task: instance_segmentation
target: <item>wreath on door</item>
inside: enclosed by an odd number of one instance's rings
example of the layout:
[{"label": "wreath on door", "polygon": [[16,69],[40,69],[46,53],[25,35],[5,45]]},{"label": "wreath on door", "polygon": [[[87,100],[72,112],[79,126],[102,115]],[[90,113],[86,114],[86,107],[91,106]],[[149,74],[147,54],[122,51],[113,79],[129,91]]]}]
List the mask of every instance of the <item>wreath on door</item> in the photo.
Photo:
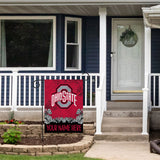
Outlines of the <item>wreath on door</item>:
[{"label": "wreath on door", "polygon": [[138,40],[138,37],[136,33],[132,30],[130,26],[129,27],[129,28],[124,31],[120,37],[120,40],[124,46],[128,47],[132,47],[136,45]]}]

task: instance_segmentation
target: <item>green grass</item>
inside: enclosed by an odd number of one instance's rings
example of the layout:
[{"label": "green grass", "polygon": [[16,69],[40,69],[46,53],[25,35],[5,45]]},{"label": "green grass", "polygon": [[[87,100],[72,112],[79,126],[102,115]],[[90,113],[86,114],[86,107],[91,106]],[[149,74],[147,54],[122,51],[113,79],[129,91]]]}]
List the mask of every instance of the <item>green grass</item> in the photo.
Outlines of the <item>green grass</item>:
[{"label": "green grass", "polygon": [[33,156],[29,156],[15,155],[6,155],[0,154],[0,160],[99,160],[101,159],[86,158],[85,159],[84,154],[74,154],[62,155],[46,156],[36,156],[38,157]]}]

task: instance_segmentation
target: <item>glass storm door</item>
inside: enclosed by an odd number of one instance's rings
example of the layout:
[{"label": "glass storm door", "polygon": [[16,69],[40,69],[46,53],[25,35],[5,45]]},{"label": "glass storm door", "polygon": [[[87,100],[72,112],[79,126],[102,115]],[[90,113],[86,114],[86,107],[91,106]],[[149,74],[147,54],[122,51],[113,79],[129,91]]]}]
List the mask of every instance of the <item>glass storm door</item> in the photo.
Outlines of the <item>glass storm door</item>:
[{"label": "glass storm door", "polygon": [[136,96],[142,94],[143,80],[143,27],[143,23],[141,19],[132,20],[130,19],[126,20],[126,19],[121,20],[115,19],[113,21],[112,31],[113,29],[112,36],[112,51],[113,51],[111,55],[112,59],[112,98],[115,99],[137,99]]}]

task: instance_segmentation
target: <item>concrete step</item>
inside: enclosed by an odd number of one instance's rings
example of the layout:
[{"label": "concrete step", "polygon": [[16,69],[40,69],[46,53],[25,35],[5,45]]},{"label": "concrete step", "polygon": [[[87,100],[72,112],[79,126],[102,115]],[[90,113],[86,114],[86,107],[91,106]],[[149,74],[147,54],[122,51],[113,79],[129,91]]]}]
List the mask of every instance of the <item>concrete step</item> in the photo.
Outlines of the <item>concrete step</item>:
[{"label": "concrete step", "polygon": [[106,110],[108,111],[104,112],[104,117],[142,117],[142,111],[136,110],[131,110],[127,111],[129,110],[126,111],[122,110],[124,111],[118,110],[114,111]]},{"label": "concrete step", "polygon": [[105,124],[112,124],[113,125],[118,123],[123,124],[128,123],[130,125],[134,124],[132,125],[137,124],[142,124],[142,117],[103,117],[102,127],[104,123]]},{"label": "concrete step", "polygon": [[143,104],[143,102],[122,102],[108,101],[107,104],[107,110],[142,110]]},{"label": "concrete step", "polygon": [[103,125],[102,128],[102,132],[142,132],[142,126],[141,125],[133,126],[134,125],[131,126],[119,124],[120,125],[113,125],[115,126],[109,125]]},{"label": "concrete step", "polygon": [[140,141],[144,141],[148,142],[149,138],[149,136],[147,135],[142,135],[141,133],[137,133],[136,131],[136,133],[132,132],[133,133],[127,132],[121,132],[123,133],[119,132],[121,133],[117,132],[104,132],[100,135],[95,135],[94,139],[96,140],[100,140],[115,141],[137,141],[135,142]]}]

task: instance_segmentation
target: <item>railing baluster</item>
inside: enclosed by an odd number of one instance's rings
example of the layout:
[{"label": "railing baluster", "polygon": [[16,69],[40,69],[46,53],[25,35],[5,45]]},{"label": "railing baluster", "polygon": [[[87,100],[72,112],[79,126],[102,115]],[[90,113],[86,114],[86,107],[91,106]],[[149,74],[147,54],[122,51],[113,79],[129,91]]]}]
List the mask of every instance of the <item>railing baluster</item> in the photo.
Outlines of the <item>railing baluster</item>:
[{"label": "railing baluster", "polygon": [[[36,106],[36,88],[34,88],[34,97],[33,106]],[[36,76],[32,76],[34,77],[34,83],[36,79]]]},{"label": "railing baluster", "polygon": [[24,99],[23,106],[26,106],[26,76],[24,74],[24,88],[23,86],[24,90]]},{"label": "railing baluster", "polygon": [[[11,106],[11,93],[12,81],[12,76],[9,76],[9,106]],[[1,85],[1,81],[0,83]],[[1,103],[1,99],[0,101]],[[0,95],[1,95],[1,94],[0,93]]]},{"label": "railing baluster", "polygon": [[19,93],[18,106],[21,106],[21,76],[19,74],[18,78],[19,76]]},{"label": "railing baluster", "polygon": [[92,96],[93,98],[92,93],[93,95],[92,88],[92,76],[90,76],[90,106],[92,106]]},{"label": "railing baluster", "polygon": [[85,106],[87,106],[87,76],[85,76]]},{"label": "railing baluster", "polygon": [[[40,83],[39,88],[39,106],[41,106],[41,93],[42,81],[39,81],[39,85]],[[39,80],[41,80],[40,76],[39,75]],[[50,78],[51,80],[51,75]]]},{"label": "railing baluster", "polygon": [[[31,85],[32,87],[31,80],[31,76],[28,76],[28,105],[31,106]],[[34,85],[34,84],[33,83],[33,85]]]},{"label": "railing baluster", "polygon": [[[97,85],[97,76],[95,76],[95,97],[96,95]],[[96,97],[95,98],[95,106],[96,104]]]},{"label": "railing baluster", "polygon": [[6,106],[6,99],[7,87],[7,80],[5,79],[7,79],[5,75],[4,78],[4,106]]}]

